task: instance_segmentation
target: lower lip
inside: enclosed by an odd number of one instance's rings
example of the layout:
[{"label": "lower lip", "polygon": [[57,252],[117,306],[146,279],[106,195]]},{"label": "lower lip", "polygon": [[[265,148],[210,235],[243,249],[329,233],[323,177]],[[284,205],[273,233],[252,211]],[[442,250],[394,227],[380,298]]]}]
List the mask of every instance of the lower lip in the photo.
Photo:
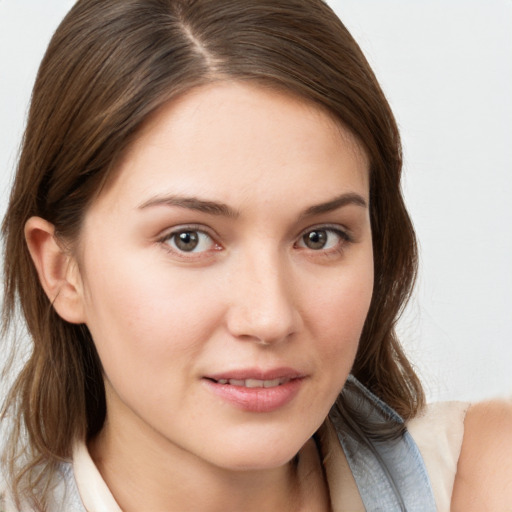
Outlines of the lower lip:
[{"label": "lower lip", "polygon": [[299,391],[303,380],[302,378],[295,378],[282,385],[269,388],[249,388],[241,386],[236,386],[228,384],[220,384],[214,381],[205,379],[205,382],[210,390],[218,396],[242,410],[250,412],[257,412],[262,413],[274,411],[283,407],[292,401]]}]

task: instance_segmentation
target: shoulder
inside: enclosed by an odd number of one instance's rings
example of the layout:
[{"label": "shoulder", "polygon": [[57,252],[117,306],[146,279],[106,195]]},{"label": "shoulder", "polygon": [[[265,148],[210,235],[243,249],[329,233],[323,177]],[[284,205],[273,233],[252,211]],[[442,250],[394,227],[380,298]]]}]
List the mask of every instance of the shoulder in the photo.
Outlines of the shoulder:
[{"label": "shoulder", "polygon": [[463,442],[457,468],[452,500],[452,510],[465,512],[487,510],[509,510],[512,503],[512,401],[496,400],[475,404],[470,407],[465,418]]}]

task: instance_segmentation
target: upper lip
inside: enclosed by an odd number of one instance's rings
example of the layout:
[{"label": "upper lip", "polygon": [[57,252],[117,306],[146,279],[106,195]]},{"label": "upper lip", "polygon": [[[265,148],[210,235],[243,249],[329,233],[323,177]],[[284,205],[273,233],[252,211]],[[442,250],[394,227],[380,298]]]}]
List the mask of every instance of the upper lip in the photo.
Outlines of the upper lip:
[{"label": "upper lip", "polygon": [[243,380],[252,379],[266,381],[266,380],[283,379],[291,379],[289,380],[305,377],[305,374],[292,368],[286,367],[279,367],[281,368],[265,369],[252,368],[242,369],[236,369],[213,374],[205,375],[205,378],[217,381],[220,380]]}]

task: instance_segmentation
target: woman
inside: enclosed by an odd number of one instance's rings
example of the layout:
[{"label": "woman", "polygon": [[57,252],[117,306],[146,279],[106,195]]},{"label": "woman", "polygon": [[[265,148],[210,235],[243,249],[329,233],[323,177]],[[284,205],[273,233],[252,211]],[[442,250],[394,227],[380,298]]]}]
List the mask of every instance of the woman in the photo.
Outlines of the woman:
[{"label": "woman", "polygon": [[[467,406],[425,409],[422,389],[394,334],[393,326],[413,284],[417,257],[414,235],[400,192],[401,153],[397,128],[387,102],[359,48],[329,8],[319,0],[253,1],[83,0],[76,3],[53,37],[38,75],[17,175],[5,221],[5,321],[7,327],[20,303],[33,343],[32,354],[11,392],[4,414],[14,423],[6,448],[8,507],[32,510],[401,510],[469,509],[504,509],[510,497],[510,410],[497,404],[471,407],[462,426]],[[504,473],[488,475],[498,452]]]}]

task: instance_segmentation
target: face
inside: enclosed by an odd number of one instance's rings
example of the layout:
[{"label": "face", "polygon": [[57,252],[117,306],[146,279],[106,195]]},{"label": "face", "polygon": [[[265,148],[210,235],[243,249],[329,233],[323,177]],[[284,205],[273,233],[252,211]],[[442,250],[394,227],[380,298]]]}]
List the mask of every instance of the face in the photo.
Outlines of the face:
[{"label": "face", "polygon": [[85,322],[91,333],[104,368],[109,426],[136,430],[139,439],[145,438],[177,457],[192,456],[206,463],[233,469],[278,467],[290,460],[321,424],[350,372],[371,298],[373,279],[372,245],[368,206],[369,196],[368,165],[365,155],[352,136],[320,108],[289,95],[251,85],[221,83],[196,89],[167,105],[149,120],[119,165],[118,174],[88,210],[79,243],[80,294]]}]

